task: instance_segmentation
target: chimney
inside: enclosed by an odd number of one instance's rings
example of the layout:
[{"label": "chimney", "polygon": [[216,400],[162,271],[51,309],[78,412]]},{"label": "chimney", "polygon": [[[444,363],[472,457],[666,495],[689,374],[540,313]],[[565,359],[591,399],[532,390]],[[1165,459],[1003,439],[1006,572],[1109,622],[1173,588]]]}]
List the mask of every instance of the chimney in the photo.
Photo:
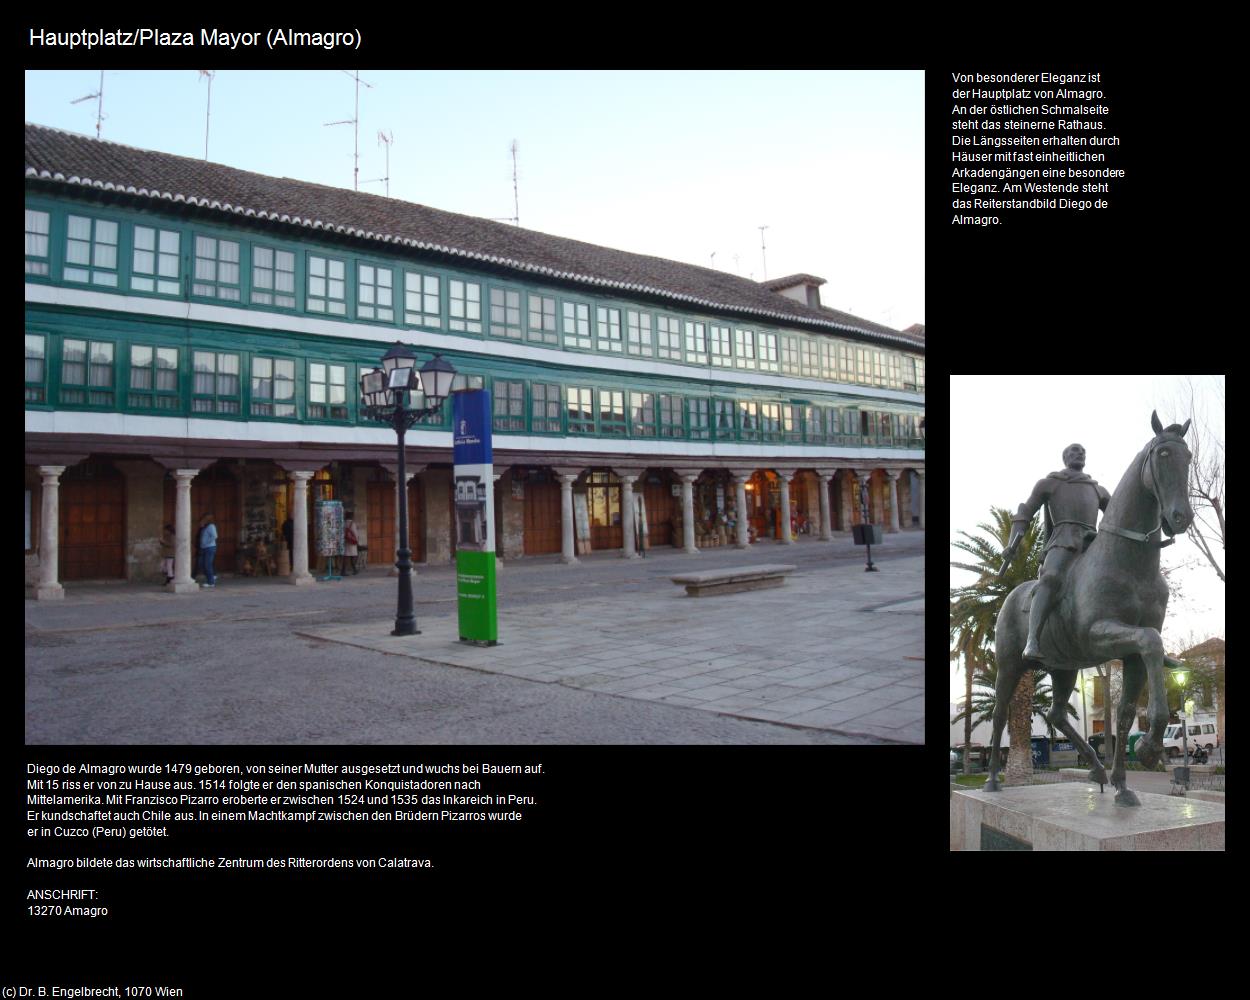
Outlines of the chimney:
[{"label": "chimney", "polygon": [[820,309],[821,305],[819,287],[826,283],[825,279],[807,274],[798,274],[760,283],[763,287],[814,309]]}]

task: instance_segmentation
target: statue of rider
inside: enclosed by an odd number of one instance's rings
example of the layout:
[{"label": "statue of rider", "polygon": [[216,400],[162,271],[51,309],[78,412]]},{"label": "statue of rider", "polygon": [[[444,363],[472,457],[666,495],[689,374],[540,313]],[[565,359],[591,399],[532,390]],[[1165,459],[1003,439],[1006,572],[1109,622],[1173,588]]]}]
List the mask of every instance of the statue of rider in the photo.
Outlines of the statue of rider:
[{"label": "statue of rider", "polygon": [[1096,535],[1095,521],[1099,510],[1105,510],[1110,499],[1109,493],[1088,475],[1083,472],[1086,454],[1082,444],[1072,444],[1063,451],[1064,469],[1050,474],[1036,484],[1027,502],[1020,506],[1013,522],[1012,536],[1004,553],[1003,574],[1014,558],[1024,531],[1038,509],[1044,505],[1047,538],[1038,582],[1032,593],[1028,640],[1022,655],[1025,659],[1041,660],[1040,633],[1059,596],[1065,576],[1080,552],[1084,551]]}]

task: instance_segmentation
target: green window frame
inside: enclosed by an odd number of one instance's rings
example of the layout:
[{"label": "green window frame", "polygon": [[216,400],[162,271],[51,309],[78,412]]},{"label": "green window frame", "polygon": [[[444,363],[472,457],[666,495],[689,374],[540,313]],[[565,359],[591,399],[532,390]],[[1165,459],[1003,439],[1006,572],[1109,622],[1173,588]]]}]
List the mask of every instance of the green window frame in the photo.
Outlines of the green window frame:
[{"label": "green window frame", "polygon": [[782,334],[781,339],[781,369],[784,373],[796,375],[800,374],[798,341],[797,337]]},{"label": "green window frame", "polygon": [[119,224],[114,221],[70,214],[67,218],[65,263],[62,270],[62,280],[117,288],[119,282],[118,257]]},{"label": "green window frame", "polygon": [[306,310],[310,312],[332,315],[346,316],[347,310],[346,285],[346,265],[345,260],[309,253],[307,259]]},{"label": "green window frame", "polygon": [[826,443],[826,437],[823,418],[824,408],[813,405],[805,405],[804,410],[803,440],[809,444],[821,444]]},{"label": "green window frame", "polygon": [[715,324],[711,324],[708,340],[710,362],[713,367],[731,367],[733,363],[731,332],[731,327]]},{"label": "green window frame", "polygon": [[519,290],[491,286],[489,290],[490,302],[490,319],[489,332],[491,336],[520,341],[522,337],[521,294]]},{"label": "green window frame", "polygon": [[242,299],[241,285],[240,242],[195,234],[194,239],[195,255],[192,295],[238,302]]},{"label": "green window frame", "polygon": [[871,385],[871,353],[870,349],[863,347],[856,347],[856,364],[855,381],[860,384]]},{"label": "green window frame", "polygon": [[736,440],[735,415],[735,402],[729,399],[713,398],[711,411],[713,424],[713,436],[715,440]]},{"label": "green window frame", "polygon": [[405,325],[438,328],[442,327],[440,281],[436,274],[420,271],[404,270],[405,307],[404,319]]},{"label": "green window frame", "polygon": [[627,432],[625,404],[625,392],[620,390],[612,390],[600,389],[598,393],[599,399],[599,433],[603,435],[620,436],[625,436]]},{"label": "green window frame", "polygon": [[115,371],[114,367],[115,345],[111,342],[95,341],[74,338],[62,340],[61,385],[58,402],[65,405],[82,405],[112,407],[115,399]]},{"label": "green window frame", "polygon": [[656,354],[658,358],[679,361],[683,360],[681,328],[681,321],[675,317],[659,314],[656,318]]},{"label": "green window frame", "polygon": [[834,380],[837,376],[836,353],[836,346],[834,342],[822,339],[819,343],[820,375],[823,379]]},{"label": "green window frame", "polygon": [[307,366],[308,392],[307,413],[310,420],[348,421],[350,417],[347,389],[348,383],[348,365],[309,361]]},{"label": "green window frame", "polygon": [[888,374],[888,384],[890,388],[897,389],[902,389],[901,364],[901,355],[891,352],[888,358],[889,373]]},{"label": "green window frame", "polygon": [[136,225],[133,228],[132,266],[130,278],[130,290],[170,296],[175,296],[181,293],[180,259],[181,249],[181,239],[179,231]]},{"label": "green window frame", "polygon": [[648,392],[630,391],[630,411],[631,435],[637,437],[655,437],[657,432],[656,411],[656,394]]},{"label": "green window frame", "polygon": [[758,335],[758,366],[761,371],[775,372],[779,371],[778,350],[778,339],[775,333],[760,331]]},{"label": "green window frame", "polygon": [[686,362],[705,366],[708,363],[706,325],[700,321],[684,321]]},{"label": "green window frame", "polygon": [[448,280],[448,304],[449,308],[448,329],[455,331],[481,334],[483,330],[482,321],[482,305],[481,284],[453,278]]},{"label": "green window frame", "polygon": [[680,395],[669,394],[659,394],[659,436],[669,438],[685,438],[685,429],[683,399]]},{"label": "green window frame", "polygon": [[757,344],[756,331],[749,329],[735,328],[734,334],[735,338],[734,351],[736,367],[747,369],[755,369],[758,363],[757,354]]},{"label": "green window frame", "polygon": [[47,374],[46,337],[41,334],[25,333],[25,403],[46,403],[46,378]]},{"label": "green window frame", "polygon": [[[745,400],[738,403],[738,413],[740,432],[740,439],[744,441],[760,441],[760,403]],[[721,416],[718,412],[717,431],[718,438],[724,437]]]},{"label": "green window frame", "polygon": [[46,277],[50,276],[50,213],[42,210],[26,208],[25,213],[25,274]]},{"label": "green window frame", "polygon": [[127,395],[127,407],[135,409],[181,410],[181,401],[179,386],[179,353],[177,347],[157,347],[150,345],[130,345],[129,387]]},{"label": "green window frame", "polygon": [[923,358],[916,358],[916,377],[917,391],[923,393],[925,390],[925,362]]},{"label": "green window frame", "polygon": [[855,380],[854,350],[851,344],[841,341],[838,346],[838,373],[841,380],[851,382]]},{"label": "green window frame", "polygon": [[687,427],[690,440],[708,440],[710,436],[710,401],[706,398],[686,398]]},{"label": "green window frame", "polygon": [[564,392],[568,434],[593,434],[595,429],[595,415],[592,398],[592,388],[584,387],[566,386]]},{"label": "green window frame", "polygon": [[382,323],[393,324],[395,320],[394,295],[394,268],[357,261],[356,304],[356,318]]},{"label": "green window frame", "polygon": [[879,420],[878,443],[885,445],[893,445],[895,434],[895,423],[894,414],[887,412],[883,412],[879,414]]},{"label": "green window frame", "polygon": [[812,338],[802,337],[799,342],[800,364],[801,375],[808,377],[819,377],[819,355],[817,343]]},{"label": "green window frame", "polygon": [[562,304],[563,330],[563,346],[567,349],[590,350],[592,346],[589,315],[589,305],[584,303],[565,301]]},{"label": "green window frame", "polygon": [[251,304],[294,310],[296,306],[295,256],[293,252],[258,244],[251,244],[252,277],[250,299]]},{"label": "green window frame", "polygon": [[528,297],[528,321],[527,332],[529,341],[544,344],[558,345],[559,339],[556,318],[556,298],[530,293]]},{"label": "green window frame", "polygon": [[240,354],[198,350],[193,352],[192,413],[237,415],[241,414],[241,399]]},{"label": "green window frame", "polygon": [[525,432],[525,403],[524,382],[496,379],[493,382],[493,430],[504,432]]},{"label": "green window frame", "polygon": [[251,359],[250,370],[250,415],[254,417],[265,417],[292,419],[296,418],[295,385],[296,364],[294,359],[253,355]]},{"label": "green window frame", "polygon": [[802,424],[802,407],[796,404],[781,404],[781,428],[784,439],[787,443],[802,443],[803,439]]},{"label": "green window frame", "polygon": [[782,424],[781,403],[761,403],[759,420],[760,434],[763,441],[776,442],[782,440]]},{"label": "green window frame", "polygon": [[531,431],[543,433],[560,433],[562,429],[561,420],[563,409],[561,388],[558,384],[546,383],[532,383],[531,388]]},{"label": "green window frame", "polygon": [[650,357],[654,355],[651,314],[635,310],[626,310],[626,349],[628,354],[643,357]]},{"label": "green window frame", "polygon": [[883,387],[888,386],[888,366],[886,353],[882,351],[878,350],[873,352],[874,356],[874,385]]},{"label": "green window frame", "polygon": [[618,308],[601,306],[596,309],[597,350],[612,353],[621,353],[623,349],[621,310]]},{"label": "green window frame", "polygon": [[903,390],[914,391],[916,388],[916,374],[915,357],[908,355],[901,356],[901,386]]}]

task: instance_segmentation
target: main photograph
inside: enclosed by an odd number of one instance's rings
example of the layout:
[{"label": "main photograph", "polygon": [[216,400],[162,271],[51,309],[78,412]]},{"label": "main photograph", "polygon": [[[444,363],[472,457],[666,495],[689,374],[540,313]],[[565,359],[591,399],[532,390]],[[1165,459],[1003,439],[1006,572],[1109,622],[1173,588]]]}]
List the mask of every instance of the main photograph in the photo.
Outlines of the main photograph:
[{"label": "main photograph", "polygon": [[25,736],[27,744],[619,744],[923,744],[925,457],[923,72],[150,72],[28,71],[25,98]]}]

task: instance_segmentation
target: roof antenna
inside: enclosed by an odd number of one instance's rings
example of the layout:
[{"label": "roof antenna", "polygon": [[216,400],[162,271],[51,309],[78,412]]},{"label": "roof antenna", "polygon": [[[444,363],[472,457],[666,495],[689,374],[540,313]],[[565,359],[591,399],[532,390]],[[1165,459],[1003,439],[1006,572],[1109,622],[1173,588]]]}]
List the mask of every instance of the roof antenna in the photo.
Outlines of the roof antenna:
[{"label": "roof antenna", "polygon": [[513,164],[514,206],[514,217],[501,217],[495,218],[491,221],[510,221],[519,226],[519,201],[517,177],[517,157],[519,149],[519,145],[516,139],[513,139],[510,148]]},{"label": "roof antenna", "polygon": [[757,227],[761,233],[761,251],[763,263],[763,280],[767,281],[766,255],[765,253],[764,230],[771,227],[766,225],[764,226]]},{"label": "roof antenna", "polygon": [[355,113],[353,119],[323,124],[327,126],[347,124],[352,124],[354,128],[354,190],[359,190],[359,182],[358,178],[359,170],[358,130],[359,122],[359,89],[361,84],[369,88],[373,86],[360,78],[357,70],[354,74],[344,70],[342,72],[356,81],[355,96]]},{"label": "roof antenna", "polygon": [[386,183],[386,197],[389,197],[389,152],[390,146],[393,142],[393,133],[380,130],[377,134],[379,144],[385,146],[386,152],[386,176],[367,181],[364,183],[372,183],[381,181]]},{"label": "roof antenna", "polygon": [[715,260],[716,252],[712,252],[710,256],[711,266],[714,270],[715,264]]},{"label": "roof antenna", "polygon": [[101,123],[104,117],[102,110],[104,71],[102,70],[100,74],[100,82],[98,91],[84,96],[69,103],[76,104],[98,97],[97,120],[97,139],[100,139],[101,127]]},{"label": "roof antenna", "polygon": [[207,78],[208,82],[208,95],[206,107],[206,117],[205,150],[204,159],[208,161],[209,125],[209,121],[211,110],[211,87],[215,71],[209,71],[201,70],[199,73],[201,79]]}]

